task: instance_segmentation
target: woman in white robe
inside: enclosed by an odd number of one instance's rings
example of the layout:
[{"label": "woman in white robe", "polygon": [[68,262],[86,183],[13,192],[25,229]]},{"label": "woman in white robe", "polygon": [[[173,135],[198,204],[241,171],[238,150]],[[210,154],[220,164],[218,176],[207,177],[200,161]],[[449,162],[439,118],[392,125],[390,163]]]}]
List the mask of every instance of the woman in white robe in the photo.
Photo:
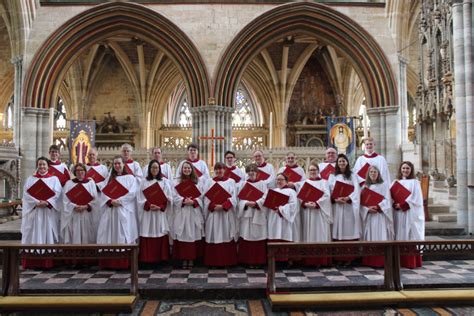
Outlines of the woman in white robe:
[{"label": "woman in white robe", "polygon": [[[137,182],[134,176],[127,174],[124,166],[124,162],[122,156],[115,156],[113,162],[112,170],[109,176],[106,180],[107,184],[102,191],[101,201],[102,215],[100,220],[97,238],[97,244],[136,244],[138,237],[137,212],[136,205]],[[116,199],[109,198],[104,192],[108,185],[115,179],[121,185],[126,188],[128,192]],[[129,259],[114,260],[106,259],[101,259],[98,265],[102,268],[123,269],[129,268]]]},{"label": "woman in white robe", "polygon": [[[382,178],[380,172],[376,166],[371,166],[368,170],[364,186],[361,190],[361,194],[365,187],[385,197],[381,202],[376,205],[368,207],[361,205],[361,216],[363,227],[363,232],[362,239],[366,241],[384,241],[393,240],[394,236],[393,219],[393,214],[390,195],[389,185]],[[384,267],[384,256],[366,256],[362,258],[362,264],[373,267]]]},{"label": "woman in white robe", "polygon": [[[331,231],[330,226],[332,222],[332,207],[329,188],[327,182],[319,177],[319,167],[317,163],[313,162],[308,166],[309,177],[304,182],[297,184],[297,192],[299,193],[302,188],[306,183],[325,193],[317,202],[304,202],[299,199],[300,207],[300,211],[302,215],[302,242],[310,242],[314,243],[321,242],[331,242]],[[319,258],[307,258],[303,261],[305,265],[318,266],[325,266],[330,265],[332,261],[330,257],[321,257]]]},{"label": "woman in white robe", "polygon": [[[48,158],[41,157],[36,160],[37,170],[33,176],[28,177],[23,188],[21,232],[22,234],[21,244],[54,244],[58,243],[60,238],[59,225],[61,202],[60,198],[62,190],[61,184],[58,178],[48,173]],[[38,200],[27,191],[39,181],[41,181],[54,192],[54,196],[46,200]],[[53,268],[53,261],[49,259],[32,259],[30,260],[22,260],[23,268]]]},{"label": "woman in white robe", "polygon": [[[156,160],[151,160],[148,165],[146,177],[142,180],[138,194],[137,200],[138,204],[140,246],[139,261],[143,263],[157,263],[169,260],[169,236],[171,223],[172,205],[173,197],[169,181],[162,175],[160,163]],[[157,205],[147,201],[144,191],[157,183],[167,199],[163,204]]]},{"label": "woman in white robe", "polygon": [[[334,241],[356,241],[360,239],[361,231],[360,210],[359,212],[360,191],[357,176],[351,171],[348,158],[343,154],[339,154],[337,160],[335,174],[330,176],[329,180],[328,180],[331,193],[332,195],[337,181],[350,185],[354,187],[353,192],[348,196],[335,199],[331,198],[333,205],[333,226],[332,237]],[[349,265],[356,257],[334,257],[335,261],[343,262],[344,265]]]},{"label": "woman in white robe", "polygon": [[[203,256],[204,246],[203,242],[204,232],[204,220],[202,212],[203,206],[203,202],[204,182],[205,178],[199,178],[192,163],[186,161],[181,164],[180,176],[175,182],[173,188],[173,211],[174,215],[173,222],[173,259],[178,260],[182,260],[182,264],[183,268],[192,268],[195,260],[199,259]],[[183,182],[188,180],[192,181],[201,194],[195,198],[181,196],[176,188],[176,186]]]},{"label": "woman in white robe", "polygon": [[247,180],[241,182],[238,191],[240,193],[247,183],[263,193],[262,197],[255,201],[251,201],[243,199],[238,199],[237,215],[239,224],[239,239],[238,260],[239,264],[245,264],[253,266],[265,265],[267,261],[266,244],[268,235],[267,230],[267,215],[268,211],[263,205],[267,190],[267,184],[263,181],[256,180],[258,169],[257,164],[250,164],[246,166]]},{"label": "woman in white robe", "polygon": [[[406,161],[401,163],[396,180],[407,189],[411,192],[403,206],[396,203],[393,205],[394,209],[395,239],[398,240],[425,240],[425,221],[423,205],[423,198],[420,183],[416,178],[413,163]],[[402,267],[411,268],[422,267],[422,259],[421,255],[411,255],[409,256],[400,256],[400,262]]]}]

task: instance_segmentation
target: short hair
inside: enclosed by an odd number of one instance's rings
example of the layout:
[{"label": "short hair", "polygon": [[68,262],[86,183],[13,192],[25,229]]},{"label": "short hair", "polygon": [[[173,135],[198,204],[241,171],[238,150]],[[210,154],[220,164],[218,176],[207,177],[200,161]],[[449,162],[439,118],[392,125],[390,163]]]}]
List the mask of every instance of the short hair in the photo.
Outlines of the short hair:
[{"label": "short hair", "polygon": [[411,169],[410,175],[406,178],[409,179],[414,179],[416,178],[415,174],[414,167],[413,163],[409,161],[403,161],[400,165],[398,169],[397,178],[399,180],[403,179],[402,172],[401,174],[401,169],[404,164],[408,165]]},{"label": "short hair", "polygon": [[82,163],[78,163],[74,165],[72,169],[72,172],[74,176],[77,176],[77,168],[81,168],[87,172],[86,166]]},{"label": "short hair", "polygon": [[52,151],[56,151],[60,152],[60,147],[58,145],[54,144],[50,146],[48,151],[50,152]]},{"label": "short hair", "polygon": [[373,141],[371,142],[375,143],[375,141],[373,137],[367,137],[363,139],[363,141],[364,145],[367,141]]},{"label": "short hair", "polygon": [[229,150],[225,152],[224,157],[225,157],[229,154],[231,154],[235,159],[236,155],[235,152],[234,152],[230,150]]},{"label": "short hair", "polygon": [[329,150],[333,149],[331,150],[335,150],[334,151],[337,155],[337,149],[333,147],[328,147],[326,150],[326,154]]},{"label": "short hair", "polygon": [[152,147],[151,152],[151,154],[154,154],[154,152],[156,149],[160,149],[161,153],[162,151],[161,147],[157,146],[156,147]]},{"label": "short hair", "polygon": [[214,170],[223,169],[225,169],[226,165],[224,163],[220,162],[216,162],[214,166]]},{"label": "short hair", "polygon": [[98,148],[95,146],[94,146],[90,148],[88,152],[89,153],[92,151],[96,151],[94,152],[98,153]]},{"label": "short hair", "polygon": [[36,161],[36,166],[37,166],[39,161],[45,161],[49,166],[50,161],[49,159],[43,156],[41,156],[37,158]]},{"label": "short hair", "polygon": [[[380,170],[374,165],[373,165],[371,166],[370,166],[367,172],[365,182],[366,185],[377,184],[383,183],[384,182],[381,176]],[[373,169],[377,171],[378,175],[376,180],[374,182],[370,177],[370,170]]]},{"label": "short hair", "polygon": [[262,150],[258,149],[254,151],[253,154],[254,155],[258,152],[259,152],[263,155],[261,156],[264,156],[264,152]]},{"label": "short hair", "polygon": [[130,150],[128,151],[133,151],[133,147],[129,144],[128,143],[124,143],[121,147],[121,151],[125,150],[126,149]]},{"label": "short hair", "polygon": [[319,173],[319,163],[318,165],[317,161],[314,161],[314,160],[310,162],[310,165],[308,166],[308,170],[309,170],[309,166],[310,166],[312,166],[316,167],[316,168],[318,171]]},{"label": "short hair", "polygon": [[259,171],[258,167],[255,163],[251,163],[247,165],[245,169],[245,172],[248,173],[251,171],[252,171],[258,172]]},{"label": "short hair", "polygon": [[187,150],[188,151],[192,148],[197,149],[195,150],[199,150],[197,144],[193,143],[190,143],[187,147],[186,151]]},{"label": "short hair", "polygon": [[286,182],[288,182],[288,176],[283,173],[278,173],[275,178],[276,179],[279,175],[280,177],[280,175],[284,177]]},{"label": "short hair", "polygon": [[296,157],[296,154],[293,152],[289,152],[285,155],[288,156],[291,154]]}]

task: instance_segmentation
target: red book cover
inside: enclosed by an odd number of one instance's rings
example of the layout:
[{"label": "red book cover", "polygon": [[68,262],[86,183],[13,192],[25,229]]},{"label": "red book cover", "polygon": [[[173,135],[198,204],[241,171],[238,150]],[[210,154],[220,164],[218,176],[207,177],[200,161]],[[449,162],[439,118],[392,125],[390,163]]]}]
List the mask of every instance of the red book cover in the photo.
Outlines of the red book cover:
[{"label": "red book cover", "polygon": [[295,171],[294,172],[293,168],[287,166],[283,172],[283,174],[284,174],[288,177],[288,181],[291,182],[297,182],[301,181],[302,177],[302,176]]},{"label": "red book cover", "polygon": [[99,183],[105,180],[105,178],[93,168],[91,167],[86,174],[87,179],[88,178],[91,178],[95,183]]},{"label": "red book cover", "polygon": [[244,186],[240,191],[238,195],[238,198],[242,200],[250,201],[255,202],[261,198],[264,194],[264,193],[251,184],[247,182]]},{"label": "red book cover", "polygon": [[49,170],[49,173],[58,178],[62,186],[70,179],[69,173],[65,170],[65,172],[63,173],[61,172],[53,166],[50,166],[48,172]]},{"label": "red book cover", "polygon": [[70,190],[66,193],[67,196],[71,202],[77,205],[87,205],[93,200],[93,196],[89,193],[81,183],[79,183],[76,185]]},{"label": "red book cover", "polygon": [[324,195],[323,191],[306,182],[301,189],[297,196],[300,199],[305,202],[316,202]]},{"label": "red book cover", "polygon": [[361,193],[361,205],[367,207],[376,206],[384,200],[384,196],[368,188],[364,188]]},{"label": "red book cover", "polygon": [[227,199],[231,197],[231,195],[220,185],[216,182],[205,194],[205,195],[212,203],[217,204],[223,204]]},{"label": "red book cover", "polygon": [[280,206],[287,204],[289,200],[289,196],[286,195],[276,191],[270,189],[265,200],[263,205],[268,208],[273,210],[279,207]]},{"label": "red book cover", "polygon": [[195,184],[192,180],[186,180],[182,182],[175,186],[175,188],[180,196],[184,198],[189,198],[194,199],[198,198],[201,194],[201,193]]},{"label": "red book cover", "polygon": [[132,175],[134,175],[134,173],[127,163],[124,164],[125,169],[127,172],[127,174]]},{"label": "red book cover", "polygon": [[233,179],[236,183],[240,182],[241,178],[230,169],[226,168],[225,173],[224,175],[229,178]]},{"label": "red book cover", "polygon": [[411,192],[402,185],[402,184],[397,181],[396,180],[390,189],[391,195],[395,203],[397,203],[401,205],[406,203],[407,198],[411,195]]},{"label": "red book cover", "polygon": [[46,201],[55,195],[54,191],[48,186],[40,179],[37,182],[31,186],[27,191],[31,196],[38,200],[42,201]]},{"label": "red book cover", "polygon": [[335,173],[335,167],[331,164],[327,164],[327,165],[320,173],[320,177],[323,179],[328,180],[330,176],[330,175]]},{"label": "red book cover", "polygon": [[158,206],[162,205],[166,205],[168,200],[159,184],[155,182],[154,184],[148,187],[144,190],[143,189],[143,193],[147,201],[151,204]]},{"label": "red book cover", "polygon": [[357,175],[364,179],[366,179],[367,173],[371,165],[368,163],[367,163],[358,171]]},{"label": "red book cover", "polygon": [[259,169],[258,173],[257,171],[256,180],[259,181],[263,181],[267,180],[270,176],[271,175]]},{"label": "red book cover", "polygon": [[354,186],[337,180],[331,196],[334,200],[335,199],[342,197],[348,197],[354,190]]},{"label": "red book cover", "polygon": [[109,197],[111,199],[117,199],[125,195],[129,192],[126,188],[115,179],[111,181],[103,188],[102,193]]}]

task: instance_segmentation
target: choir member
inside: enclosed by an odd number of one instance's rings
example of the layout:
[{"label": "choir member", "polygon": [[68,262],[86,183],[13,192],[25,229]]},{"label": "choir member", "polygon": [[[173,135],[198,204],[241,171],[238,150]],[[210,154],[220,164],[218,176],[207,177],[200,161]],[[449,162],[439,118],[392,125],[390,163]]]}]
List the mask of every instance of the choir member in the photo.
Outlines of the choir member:
[{"label": "choir member", "polygon": [[[238,206],[237,215],[239,222],[239,240],[238,263],[253,266],[265,265],[267,261],[266,249],[267,233],[267,215],[268,211],[263,206],[267,189],[266,184],[262,181],[257,180],[258,168],[256,164],[250,164],[246,166],[247,181],[243,181],[239,187],[239,193],[244,193],[249,192],[248,195],[254,198],[246,199],[240,196],[238,199]],[[261,197],[257,198],[261,193]]]},{"label": "choir member", "polygon": [[[359,209],[360,191],[357,176],[351,171],[349,161],[346,155],[339,153],[337,161],[335,174],[330,176],[329,181],[329,185],[332,196],[331,197],[333,204],[333,227],[332,236],[334,241],[356,241],[360,239],[361,232],[360,213]],[[334,198],[334,189],[338,182],[348,185],[347,187],[353,186],[352,187],[353,192],[345,196],[341,196]],[[349,265],[356,258],[352,257],[336,257],[334,261],[342,261],[345,265]]]},{"label": "choir member", "polygon": [[[413,163],[406,161],[400,164],[397,176],[397,181],[407,190],[408,196],[405,201],[405,203],[394,203],[394,208],[395,240],[424,240],[425,232],[425,222],[423,204],[423,198],[420,183],[416,178]],[[421,255],[411,255],[409,256],[401,256],[400,261],[402,267],[411,268],[422,267],[422,260]]]},{"label": "choir member", "polygon": [[74,179],[68,181],[64,187],[63,204],[63,208],[61,214],[61,233],[62,241],[67,244],[96,244],[98,221],[100,218],[100,214],[97,203],[98,192],[95,184],[93,180],[86,177],[86,168],[84,164],[78,163],[73,168]]},{"label": "choir member", "polygon": [[259,170],[258,174],[257,175],[257,179],[264,181],[268,188],[274,188],[275,186],[275,171],[273,165],[266,162],[265,159],[263,151],[259,150],[256,150],[253,154],[254,161],[257,166]]},{"label": "choir member", "polygon": [[[208,266],[229,266],[237,264],[237,246],[236,242],[238,235],[235,210],[236,204],[236,185],[234,180],[229,178],[225,177],[225,164],[218,162],[214,167],[215,177],[208,180],[205,190],[204,202],[205,236],[204,264]],[[217,196],[212,200],[207,196],[214,194],[214,192],[222,192]],[[223,193],[225,198],[221,198]]]},{"label": "choir member", "polygon": [[[173,249],[173,259],[183,261],[183,268],[190,268],[194,265],[194,261],[203,256],[204,219],[202,214],[204,185],[205,179],[199,178],[196,174],[195,169],[192,163],[186,161],[181,164],[180,178],[177,178],[174,187],[173,198],[174,196],[173,204],[174,220],[172,229],[174,234]],[[196,186],[196,195],[192,196],[191,190],[187,188],[182,190],[178,190],[178,185],[187,186]],[[186,189],[191,193],[185,193]],[[183,196],[179,193],[182,192]]]},{"label": "choir member", "polygon": [[224,154],[225,159],[226,169],[225,175],[228,177],[232,178],[237,183],[239,183],[245,179],[245,175],[243,171],[235,165],[236,157],[235,153],[232,151],[226,151],[225,156]]},{"label": "choir member", "polygon": [[377,167],[380,172],[380,174],[385,183],[390,183],[391,179],[387,163],[384,157],[380,155],[375,152],[375,143],[373,137],[369,137],[364,140],[365,150],[365,154],[359,157],[356,162],[353,169],[354,173],[358,179],[360,186],[363,186],[365,180],[367,175],[368,168],[373,165]]},{"label": "choir member", "polygon": [[[109,176],[106,180],[106,184],[102,190],[101,202],[102,214],[99,225],[97,240],[97,244],[135,244],[138,238],[138,232],[136,202],[137,183],[135,177],[127,173],[122,156],[115,156],[113,160],[113,165]],[[129,265],[129,260],[125,259],[117,260],[101,259],[98,265],[102,268],[109,268],[126,269]],[[116,192],[121,192],[120,196],[109,193],[112,188]]]},{"label": "choir member", "polygon": [[199,159],[199,155],[198,148],[196,144],[189,144],[187,147],[188,157],[187,159],[180,162],[176,171],[176,178],[179,178],[181,175],[181,169],[182,171],[181,165],[186,161],[192,163],[196,173],[199,177],[204,177],[204,179],[208,179],[210,176],[208,167],[205,161]]},{"label": "choir member", "polygon": [[60,150],[59,146],[55,145],[51,145],[49,148],[49,158],[50,156],[49,165],[49,173],[58,178],[61,184],[61,186],[64,186],[67,181],[71,179],[71,177],[68,169],[66,165],[60,161]]},{"label": "choir member", "polygon": [[[22,235],[21,244],[55,244],[59,242],[59,234],[60,206],[61,202],[60,197],[62,188],[58,178],[48,173],[48,159],[44,157],[39,157],[36,162],[37,169],[35,174],[27,178],[23,190],[21,231]],[[53,267],[53,261],[49,259],[33,259],[31,260],[22,260],[23,268],[49,268]]]},{"label": "choir member", "polygon": [[[375,166],[371,166],[368,171],[364,186],[361,192],[361,217],[363,230],[362,239],[366,241],[382,241],[393,240],[394,236],[393,219],[393,214],[390,196],[389,186],[390,185],[383,180],[377,167]],[[362,264],[373,267],[384,267],[384,256],[366,256],[362,258]],[[364,190],[372,191],[380,195],[379,200],[363,205]],[[377,205],[373,203],[378,202]]]},{"label": "choir member", "polygon": [[295,189],[295,185],[304,181],[305,179],[305,173],[304,169],[297,164],[296,155],[292,152],[288,152],[286,158],[286,165],[280,168],[278,172],[279,173],[283,173],[287,176],[289,181],[287,185],[291,188]]},{"label": "choir member", "polygon": [[138,179],[139,180],[143,178],[143,172],[138,162],[133,160],[132,157],[133,147],[129,144],[126,143],[121,146],[121,153],[124,164],[125,167],[128,174],[132,175]]},{"label": "choir member", "polygon": [[[171,168],[169,164],[164,162],[163,160],[162,153],[162,149],[159,147],[154,147],[151,152],[153,159],[157,160],[160,164],[161,174],[169,180],[173,179]],[[143,169],[143,174],[145,177],[148,173],[148,165],[145,165]]]},{"label": "choir member", "polygon": [[[306,202],[300,199],[302,216],[302,241],[305,242],[317,243],[322,242],[331,242],[331,233],[330,226],[332,222],[332,207],[330,193],[328,183],[319,177],[319,165],[315,162],[313,162],[308,166],[309,178],[302,183],[298,185],[298,193],[302,193],[301,191],[305,185],[310,185],[323,193],[321,197],[316,201],[312,201]],[[331,258],[307,258],[303,261],[306,265],[321,266],[321,265],[326,266],[331,264]]]},{"label": "choir member", "polygon": [[91,178],[95,183],[99,189],[103,187],[106,183],[104,182],[107,177],[109,172],[106,166],[99,163],[98,160],[98,149],[94,147],[89,150],[88,155],[89,162],[86,165],[86,177]]},{"label": "choir member", "polygon": [[337,157],[337,152],[335,148],[330,147],[326,149],[324,162],[319,163],[318,169],[319,168],[320,177],[325,180],[328,180],[330,175],[334,174]]},{"label": "choir member", "polygon": [[164,177],[161,172],[161,166],[159,160],[151,160],[148,165],[146,177],[141,183],[137,198],[138,202],[139,228],[139,244],[140,248],[139,255],[139,261],[143,263],[157,263],[169,260],[169,236],[171,223],[172,205],[173,197],[169,180]]}]

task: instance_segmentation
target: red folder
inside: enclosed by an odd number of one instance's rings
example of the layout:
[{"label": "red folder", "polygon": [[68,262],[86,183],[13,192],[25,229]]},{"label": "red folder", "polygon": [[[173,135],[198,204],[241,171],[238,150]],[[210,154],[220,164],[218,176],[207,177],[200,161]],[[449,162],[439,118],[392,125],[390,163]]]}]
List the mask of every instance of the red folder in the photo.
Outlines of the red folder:
[{"label": "red folder", "polygon": [[261,198],[264,194],[264,193],[251,184],[247,182],[244,186],[240,191],[238,195],[238,198],[242,200],[250,201],[255,202]]},{"label": "red folder", "polygon": [[159,184],[155,182],[155,183],[144,190],[143,189],[143,193],[147,201],[151,204],[158,206],[162,205],[166,205],[168,200]]},{"label": "red folder", "polygon": [[184,198],[188,198],[195,199],[199,197],[200,197],[201,193],[195,184],[192,180],[186,180],[182,182],[175,186],[175,188],[180,196]]},{"label": "red folder", "polygon": [[342,197],[348,197],[354,190],[354,186],[337,180],[331,196],[334,200],[335,199]]},{"label": "red folder", "polygon": [[324,195],[323,191],[306,182],[301,189],[297,196],[300,199],[305,202],[316,202]]},{"label": "red folder", "polygon": [[81,183],[79,183],[76,185],[70,190],[66,193],[67,196],[71,202],[77,205],[87,205],[93,200],[93,196],[89,193]]},{"label": "red folder", "polygon": [[270,176],[271,175],[259,169],[258,173],[257,171],[256,179],[259,181],[263,181],[267,180]]},{"label": "red folder", "polygon": [[361,193],[361,205],[367,207],[376,206],[384,200],[384,196],[368,188],[364,188]]},{"label": "red folder", "polygon": [[289,196],[286,195],[276,191],[270,189],[265,200],[263,205],[268,208],[273,210],[278,208],[280,206],[287,204],[289,200]]},{"label": "red folder", "polygon": [[109,197],[111,199],[117,199],[125,195],[129,192],[122,184],[115,179],[111,181],[103,188],[102,193]]},{"label": "red folder", "polygon": [[228,177],[232,179],[237,183],[240,182],[241,179],[242,178],[230,170],[232,169],[226,168],[224,176]]},{"label": "red folder", "polygon": [[320,177],[323,179],[328,180],[330,176],[330,175],[335,173],[335,167],[330,163],[331,164],[327,164],[327,165],[320,173]]},{"label": "red folder", "polygon": [[37,182],[31,186],[27,191],[31,196],[40,201],[46,201],[55,195],[55,192],[40,179]]},{"label": "red folder", "polygon": [[293,168],[287,166],[283,172],[288,178],[288,182],[297,182],[301,181],[302,177],[302,176],[295,171],[294,172]]},{"label": "red folder", "polygon": [[367,175],[367,173],[371,165],[368,163],[367,163],[357,172],[358,176],[359,176],[365,180]]},{"label": "red folder", "polygon": [[231,197],[231,195],[220,185],[216,182],[205,194],[205,195],[212,203],[217,204],[223,204],[227,199]]},{"label": "red folder", "polygon": [[125,169],[127,172],[127,174],[132,175],[134,175],[134,173],[127,163],[124,164]]},{"label": "red folder", "polygon": [[49,168],[49,173],[58,178],[62,186],[70,179],[70,176],[66,169],[65,168],[64,173],[61,172],[53,166],[51,165]]},{"label": "red folder", "polygon": [[92,167],[91,167],[86,174],[87,179],[88,178],[91,178],[95,183],[99,183],[105,180],[105,178]]},{"label": "red folder", "polygon": [[401,205],[406,203],[407,198],[411,195],[411,192],[402,185],[402,184],[397,181],[396,180],[390,189],[391,195],[395,203],[397,203]]}]

